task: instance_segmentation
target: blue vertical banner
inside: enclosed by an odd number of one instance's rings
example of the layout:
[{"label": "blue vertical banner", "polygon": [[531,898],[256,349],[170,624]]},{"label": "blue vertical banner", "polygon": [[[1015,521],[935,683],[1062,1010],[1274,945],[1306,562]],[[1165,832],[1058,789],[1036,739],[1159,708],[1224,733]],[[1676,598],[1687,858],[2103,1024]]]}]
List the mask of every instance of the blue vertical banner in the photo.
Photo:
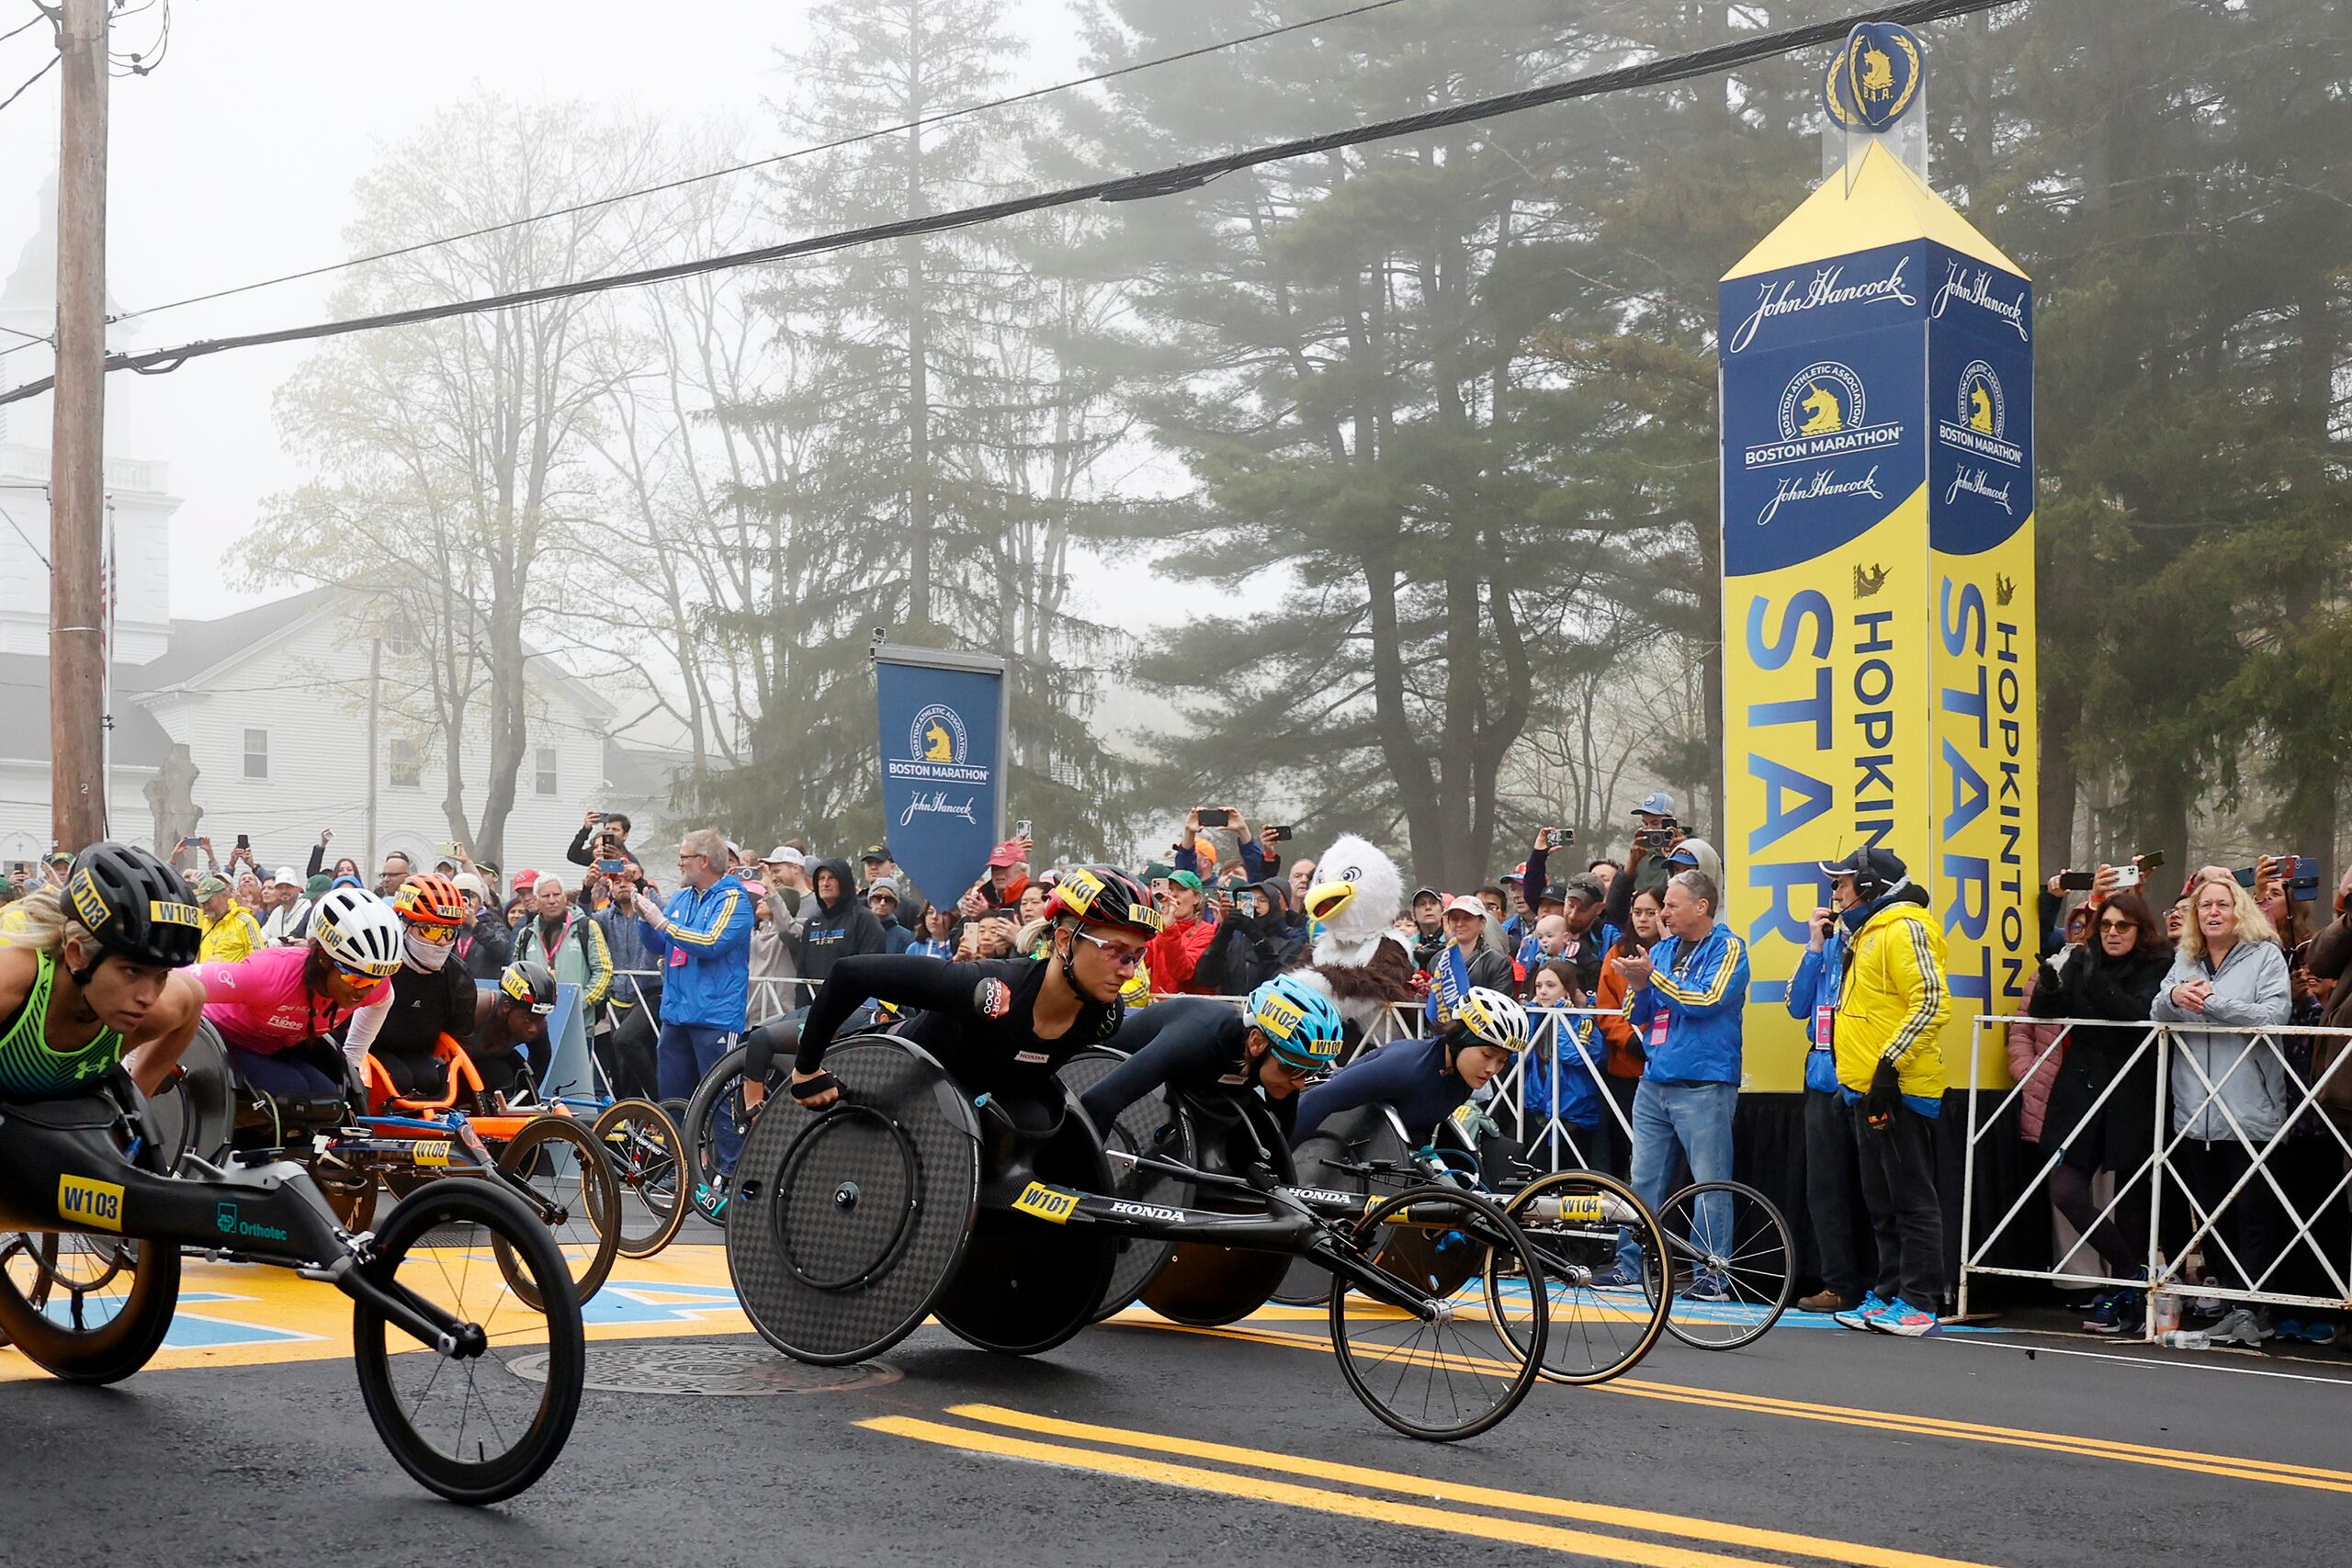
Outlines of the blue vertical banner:
[{"label": "blue vertical banner", "polygon": [[926,900],[950,905],[983,874],[990,850],[1002,840],[1008,714],[1005,660],[995,656],[885,644],[875,648],[882,794],[887,840],[893,857]]}]

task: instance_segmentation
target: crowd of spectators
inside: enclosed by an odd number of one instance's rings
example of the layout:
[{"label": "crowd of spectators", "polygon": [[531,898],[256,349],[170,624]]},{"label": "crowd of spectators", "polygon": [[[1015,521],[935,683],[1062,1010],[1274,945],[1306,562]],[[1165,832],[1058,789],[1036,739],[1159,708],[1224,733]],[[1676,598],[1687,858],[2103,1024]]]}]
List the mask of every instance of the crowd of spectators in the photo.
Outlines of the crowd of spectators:
[{"label": "crowd of spectators", "polygon": [[[2190,1265],[2215,1289],[2275,1289],[2302,1193],[2274,1194],[2263,1151],[2352,1114],[2352,1076],[2335,1042],[2281,1034],[2277,1048],[2249,1048],[2243,1029],[2352,1024],[2352,871],[2336,888],[2332,919],[2319,923],[2308,862],[2267,857],[2245,870],[2201,867],[2160,912],[2138,864],[2098,867],[2079,904],[2058,877],[2044,893],[2045,953],[2006,1040],[2028,1153],[2045,1161],[2073,1270],[2133,1281],[2145,1270],[2159,1145],[2190,1203],[2166,1200],[2166,1246],[2198,1215],[2227,1208]],[[619,1091],[682,1098],[749,1024],[800,1009],[842,957],[874,953],[979,959],[1041,951],[1057,868],[1038,866],[1028,836],[998,844],[974,886],[937,904],[921,897],[881,842],[835,856],[792,837],[755,853],[712,829],[685,834],[668,886],[640,861],[626,814],[590,811],[558,863],[509,874],[454,846],[429,866],[391,852],[370,876],[322,830],[302,863],[269,867],[243,839],[222,857],[209,838],[183,840],[176,855],[202,916],[201,958],[220,964],[306,942],[317,900],[337,886],[390,895],[416,873],[447,874],[468,911],[453,956],[467,977],[490,982],[514,959],[537,959],[581,998],[596,1050]],[[1748,977],[1745,942],[1724,914],[1721,857],[1678,822],[1671,797],[1654,793],[1635,811],[1628,854],[1559,868],[1567,836],[1539,829],[1523,862],[1474,889],[1414,888],[1395,922],[1424,995],[1459,984],[1506,991],[1531,1008],[1534,1042],[1518,1087],[1527,1131],[1549,1127],[1577,1161],[1624,1176],[1654,1204],[1673,1182],[1730,1178]],[[1805,1032],[1804,1190],[1821,1287],[1800,1304],[1850,1319],[1934,1309],[1949,1298],[1934,1148],[1947,1081],[1937,1037],[1949,1012],[1940,936],[1900,860],[1880,851],[1822,868],[1834,897],[1817,909],[1785,1005]],[[1312,959],[1314,862],[1288,854],[1287,833],[1228,807],[1188,813],[1165,856],[1138,869],[1167,922],[1148,947],[1132,1000],[1178,994],[1236,997]],[[2088,1301],[2085,1325],[2111,1334],[2137,1326],[2143,1298],[2127,1288]],[[2216,1302],[2217,1337],[2257,1343],[2278,1330],[2269,1314]],[[6,896],[62,879],[71,859],[59,853],[18,872]],[[2170,1073],[2161,1096],[2152,1024],[2171,1025]]]}]

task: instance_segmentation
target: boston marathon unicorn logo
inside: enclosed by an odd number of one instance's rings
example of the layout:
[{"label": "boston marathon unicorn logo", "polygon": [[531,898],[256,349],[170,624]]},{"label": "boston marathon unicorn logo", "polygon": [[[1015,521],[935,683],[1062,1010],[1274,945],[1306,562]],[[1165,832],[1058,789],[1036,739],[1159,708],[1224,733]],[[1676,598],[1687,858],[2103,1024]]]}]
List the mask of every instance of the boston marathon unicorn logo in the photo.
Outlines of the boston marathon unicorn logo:
[{"label": "boston marathon unicorn logo", "polygon": [[1905,28],[1893,24],[1862,24],[1850,32],[1843,57],[1845,85],[1843,103],[1868,131],[1884,131],[1917,103],[1921,82],[1921,54],[1917,39]]},{"label": "boston marathon unicorn logo", "polygon": [[1795,433],[1807,435],[1832,433],[1844,429],[1844,422],[1838,398],[1815,381],[1800,402],[1808,416]]},{"label": "boston marathon unicorn logo", "polygon": [[922,709],[916,716],[910,729],[910,755],[916,760],[928,762],[953,764],[964,762],[968,747],[965,724],[953,708],[936,703]]}]

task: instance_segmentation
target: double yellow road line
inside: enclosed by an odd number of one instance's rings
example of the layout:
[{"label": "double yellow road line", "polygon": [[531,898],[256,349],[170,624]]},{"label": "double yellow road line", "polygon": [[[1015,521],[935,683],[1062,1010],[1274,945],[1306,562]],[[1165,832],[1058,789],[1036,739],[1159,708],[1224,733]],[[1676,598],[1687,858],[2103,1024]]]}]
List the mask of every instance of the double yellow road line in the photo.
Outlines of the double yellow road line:
[{"label": "double yellow road line", "polygon": [[[1150,1432],[1065,1420],[985,1404],[967,1404],[945,1411],[969,1426],[899,1416],[870,1418],[857,1424],[866,1429],[970,1453],[1021,1460],[1341,1517],[1549,1550],[1645,1568],[1755,1568],[1756,1559],[1703,1549],[1725,1547],[1866,1568],[1983,1568],[1963,1560],[1649,1510],[1582,1502]],[[1305,1485],[1301,1477],[1332,1484]]]},{"label": "double yellow road line", "polygon": [[[2224,1455],[2029,1428],[2020,1428],[1883,1410],[1835,1405],[1626,1377],[1594,1386],[1594,1391],[1726,1411],[1849,1426],[1877,1434],[1894,1433],[1988,1444],[2340,1494],[2352,1494],[2352,1472],[2326,1467]],[[1239,1339],[1246,1342],[1330,1353],[1328,1339],[1244,1325],[1200,1328],[1137,1317],[1120,1320],[1125,1325]],[[1416,1349],[1408,1357],[1474,1375],[1501,1376],[1496,1365]]]}]

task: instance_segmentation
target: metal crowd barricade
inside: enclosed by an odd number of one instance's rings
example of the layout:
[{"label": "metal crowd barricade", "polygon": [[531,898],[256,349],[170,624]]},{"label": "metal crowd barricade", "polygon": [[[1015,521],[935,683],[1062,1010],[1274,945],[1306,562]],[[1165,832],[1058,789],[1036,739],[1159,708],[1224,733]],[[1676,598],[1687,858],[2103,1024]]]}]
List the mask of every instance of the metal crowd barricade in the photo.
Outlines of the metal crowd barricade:
[{"label": "metal crowd barricade", "polygon": [[[2240,1027],[1980,1015],[1971,1036],[1970,1081],[1978,1083],[1987,1031],[2022,1023],[2059,1028],[2028,1073],[1985,1114],[1979,1096],[1970,1096],[1962,1218],[1959,1312],[1969,1314],[1971,1280],[1979,1277],[2021,1279],[2056,1285],[2147,1290],[2144,1334],[2154,1338],[2160,1297],[2200,1296],[2266,1307],[2352,1310],[2352,1258],[2329,1256],[2314,1230],[2352,1188],[2352,1141],[2327,1111],[2327,1091],[2352,1088],[2352,1030],[2303,1026]],[[2133,1183],[2144,1183],[2149,1217],[2140,1278],[2071,1267],[2090,1243],[2085,1235],[2042,1269],[1996,1265],[1988,1259],[2033,1202],[2049,1201],[2049,1183],[2067,1146],[2102,1114],[2129,1073],[2154,1055],[2154,1103],[2146,1156],[2132,1172],[2115,1171],[2115,1190],[2093,1223],[2112,1222]],[[2086,1111],[2068,1128],[2044,1123],[2042,1163],[1989,1230],[1978,1235],[1975,1205],[1979,1159],[1992,1135],[2011,1135],[2003,1115],[2025,1093],[2025,1079],[2092,1030],[2129,1033],[2132,1047]],[[2335,1143],[2344,1171],[2308,1208],[2300,1207],[2278,1177],[2275,1161],[2306,1126],[2317,1128]],[[2222,1222],[2257,1182],[2283,1220],[2284,1240],[2276,1257],[2240,1258]],[[2211,1206],[2181,1168],[2180,1153],[2193,1142],[2235,1146],[2247,1167]],[[2223,1091],[2252,1089],[2283,1108],[2277,1134],[2256,1139]],[[2332,1294],[2315,1295],[2278,1288],[2280,1270],[2300,1258],[2313,1262]],[[2242,1285],[2188,1281],[2182,1271],[2192,1252],[2217,1258]],[[2187,1204],[2189,1234],[2167,1258],[2164,1247],[2167,1199]],[[2241,1042],[2216,1073],[2183,1035]],[[2337,1041],[2327,1066],[2309,1075],[2297,1063],[2292,1044]],[[2192,1140],[2188,1134],[2210,1107],[2227,1136]]]},{"label": "metal crowd barricade", "polygon": [[[1528,1066],[1549,1032],[1555,1035],[1560,1019],[1618,1016],[1593,1010],[1535,1010],[1531,1051],[1521,1055],[1496,1081],[1487,1111],[1508,1113],[1508,1130],[1521,1146],[1523,1158],[1546,1172],[1593,1167],[1592,1156],[1577,1144],[1574,1129],[1559,1118],[1557,1104],[1532,1112],[1526,1102]],[[752,1027],[807,1005],[818,983],[798,977],[752,976],[748,1021]],[[1422,1002],[1386,1004],[1374,1018],[1346,1060],[1371,1047],[1418,1036],[1425,1024]],[[1602,1105],[1630,1146],[1632,1130],[1624,1111],[1610,1089],[1605,1069],[1606,1052],[1597,1043],[1591,1057],[1575,1052],[1570,1055],[1593,1079]],[[645,1004],[645,986],[661,979],[659,971],[616,970],[614,992],[627,990],[637,1006]],[[1240,1010],[1248,1002],[1245,996],[1206,998]]]}]

